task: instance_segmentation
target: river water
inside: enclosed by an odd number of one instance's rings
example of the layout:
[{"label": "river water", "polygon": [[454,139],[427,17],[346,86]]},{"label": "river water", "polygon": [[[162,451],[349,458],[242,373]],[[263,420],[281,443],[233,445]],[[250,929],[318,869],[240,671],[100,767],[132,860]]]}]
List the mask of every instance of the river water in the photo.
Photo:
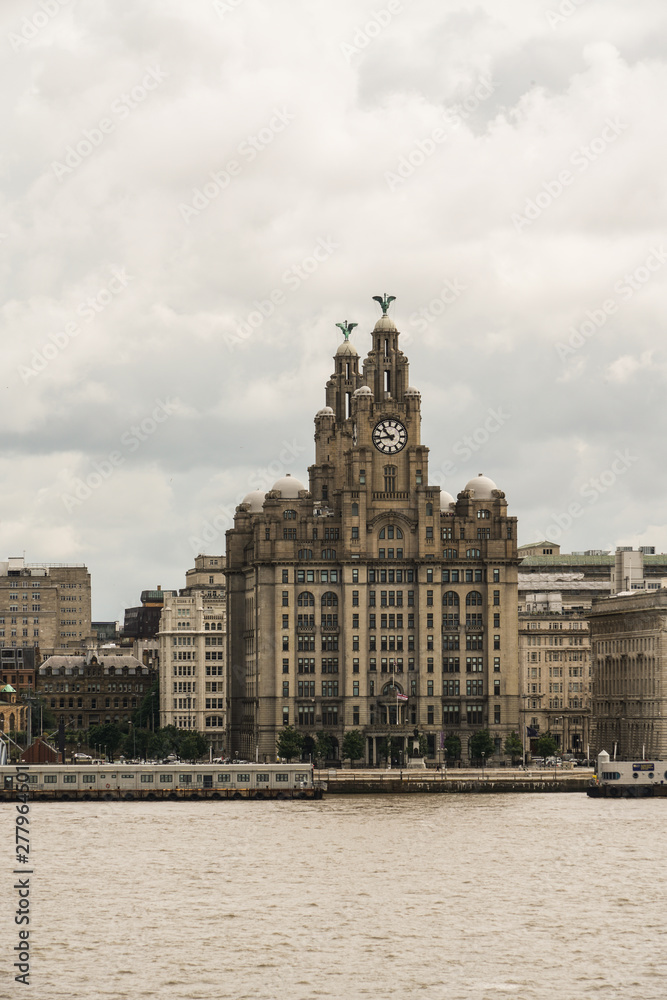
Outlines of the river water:
[{"label": "river water", "polygon": [[[34,950],[30,989],[12,983],[13,898],[5,907],[1,997],[35,996],[43,1000],[170,998],[277,1000],[383,998],[434,1000],[580,1000],[591,996],[607,1000],[664,1000],[667,839],[664,835],[667,799],[590,800],[583,794],[329,796],[321,802],[266,802],[34,803],[31,810],[33,881],[31,939]],[[2,823],[7,889],[11,886],[13,816],[5,806]]]}]

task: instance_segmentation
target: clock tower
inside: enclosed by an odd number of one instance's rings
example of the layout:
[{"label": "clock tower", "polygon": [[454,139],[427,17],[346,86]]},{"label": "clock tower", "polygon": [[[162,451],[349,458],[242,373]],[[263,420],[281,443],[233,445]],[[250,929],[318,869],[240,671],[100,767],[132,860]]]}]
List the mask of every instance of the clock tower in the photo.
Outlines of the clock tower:
[{"label": "clock tower", "polygon": [[316,738],[325,733],[331,759],[340,759],[345,733],[353,729],[363,734],[365,763],[406,762],[417,728],[427,757],[434,762],[474,756],[476,733],[487,730],[501,760],[503,739],[513,730],[520,732],[516,519],[508,516],[506,496],[487,476],[476,476],[454,497],[428,482],[428,449],[421,442],[421,393],[410,385],[408,360],[399,347],[399,331],[387,312],[393,296],[375,296],[383,311],[372,331],[371,349],[362,364],[350,336],[357,323],[338,323],[344,338],[334,355],[334,371],[326,385],[326,405],[315,415],[315,462],[309,469],[309,488],[287,474],[268,492],[252,491],[237,508],[234,527],[227,535],[229,752],[273,760],[277,736],[285,725],[293,725],[303,734],[305,753],[314,755]]}]

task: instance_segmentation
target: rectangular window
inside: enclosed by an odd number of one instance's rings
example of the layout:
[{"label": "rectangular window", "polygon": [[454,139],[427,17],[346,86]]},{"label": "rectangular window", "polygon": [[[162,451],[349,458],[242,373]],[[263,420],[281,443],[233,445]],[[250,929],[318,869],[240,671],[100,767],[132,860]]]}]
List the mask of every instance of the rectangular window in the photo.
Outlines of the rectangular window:
[{"label": "rectangular window", "polygon": [[289,697],[289,681],[283,681],[282,686],[282,694],[283,698],[285,698]]},{"label": "rectangular window", "polygon": [[153,774],[142,774],[141,773],[140,778],[141,783],[153,783],[154,778]]},{"label": "rectangular window", "polygon": [[428,657],[427,660],[427,672],[432,673],[434,672],[434,658],[432,657]]},{"label": "rectangular window", "polygon": [[289,636],[285,635],[282,638],[282,650],[285,651],[289,651]]},{"label": "rectangular window", "polygon": [[285,569],[283,570],[282,571],[282,583],[288,583],[289,581],[289,571]]},{"label": "rectangular window", "polygon": [[285,673],[289,673],[289,659],[283,658],[282,663],[282,672]]},{"label": "rectangular window", "polygon": [[353,681],[353,697],[359,697],[359,681]]},{"label": "rectangular window", "polygon": [[282,617],[282,628],[284,629],[288,629],[289,627],[289,615],[287,614],[283,614]]},{"label": "rectangular window", "polygon": [[359,606],[359,591],[357,590],[353,590],[352,593],[352,606]]},{"label": "rectangular window", "polygon": [[173,781],[173,775],[169,774],[160,774],[160,783],[172,783]]},{"label": "rectangular window", "polygon": [[494,613],[493,618],[493,624],[494,628],[496,628],[500,627],[500,614],[498,613]]},{"label": "rectangular window", "polygon": [[427,725],[434,725],[434,705],[427,705]]},{"label": "rectangular window", "polygon": [[289,592],[287,591],[282,591],[282,606],[285,607],[289,605]]},{"label": "rectangular window", "polygon": [[433,598],[433,590],[427,590],[426,595],[426,605],[429,606],[433,606],[434,601]]},{"label": "rectangular window", "polygon": [[467,704],[467,720],[469,725],[483,725],[483,704]]},{"label": "rectangular window", "polygon": [[499,583],[500,581],[500,570],[498,569],[493,569],[493,583]]},{"label": "rectangular window", "polygon": [[494,590],[493,593],[493,604],[497,606],[501,605],[500,604],[500,591],[498,590]]},{"label": "rectangular window", "polygon": [[353,706],[353,725],[358,726],[360,723],[360,715],[359,706]]},{"label": "rectangular window", "polygon": [[500,672],[500,657],[494,657],[494,672]]},{"label": "rectangular window", "polygon": [[352,526],[351,531],[351,536],[352,540],[358,540],[359,538],[359,527],[355,525],[356,526]]},{"label": "rectangular window", "polygon": [[501,707],[497,704],[494,708],[494,724],[497,725],[501,723]]},{"label": "rectangular window", "polygon": [[359,673],[360,671],[359,658],[353,658],[353,673]]},{"label": "rectangular window", "polygon": [[359,570],[355,568],[355,569],[352,570],[352,582],[354,583],[358,583],[359,581]]}]

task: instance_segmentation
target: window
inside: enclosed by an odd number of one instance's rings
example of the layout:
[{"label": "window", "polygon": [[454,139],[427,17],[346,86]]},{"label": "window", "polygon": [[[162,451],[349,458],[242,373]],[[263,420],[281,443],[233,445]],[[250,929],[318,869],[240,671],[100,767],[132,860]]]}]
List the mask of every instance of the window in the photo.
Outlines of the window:
[{"label": "window", "polygon": [[434,569],[430,568],[426,570],[426,582],[428,583],[432,583],[433,581],[433,570]]},{"label": "window", "polygon": [[500,605],[500,591],[498,590],[494,590],[493,593],[493,603],[496,607]]},{"label": "window", "polygon": [[153,783],[154,778],[153,774],[142,774],[141,773],[140,778],[141,783]]},{"label": "window", "polygon": [[434,725],[434,705],[427,705],[427,725]]},{"label": "window", "polygon": [[429,680],[428,682],[427,680],[427,696],[432,697],[434,692],[433,688],[434,684],[433,680]]},{"label": "window", "polygon": [[307,560],[312,560],[313,556],[313,553],[311,549],[302,549],[298,551],[298,558],[300,561]]},{"label": "window", "polygon": [[353,706],[353,725],[358,726],[360,723],[360,717],[359,706]]},{"label": "window", "polygon": [[359,697],[359,681],[353,681],[353,697]]},{"label": "window", "polygon": [[351,536],[352,540],[358,540],[359,538],[359,527],[355,525],[356,526],[352,526],[351,531]]},{"label": "window", "polygon": [[426,602],[427,606],[433,606],[434,601],[433,600],[433,590],[427,590]]},{"label": "window", "polygon": [[469,698],[470,695],[480,697],[484,694],[483,687],[483,679],[468,679],[466,682],[466,694]]},{"label": "window", "polygon": [[351,516],[358,516],[359,514],[359,504],[355,502],[353,502],[351,506]]},{"label": "window", "polygon": [[483,704],[467,704],[467,720],[469,725],[483,725]]},{"label": "window", "polygon": [[429,540],[433,540],[433,526],[427,526],[426,529],[426,539]]},{"label": "window", "polygon": [[427,660],[427,672],[429,673],[433,673],[434,671],[434,658],[432,657],[428,657]]},{"label": "window", "polygon": [[282,591],[282,606],[285,607],[289,606],[289,592],[287,591]]},{"label": "window", "polygon": [[380,530],[379,535],[379,539],[403,539],[403,532],[399,527],[392,525],[388,525]]},{"label": "window", "polygon": [[296,511],[292,509],[288,509],[283,512],[283,516],[285,520],[292,520],[296,519]]},{"label": "window", "polygon": [[353,658],[353,673],[359,673],[360,671],[359,658]]},{"label": "window", "polygon": [[289,697],[289,681],[283,681],[282,686],[282,694],[283,698]]},{"label": "window", "polygon": [[477,527],[477,540],[483,540],[490,539],[490,527]]},{"label": "window", "polygon": [[482,509],[477,511],[477,515],[478,519],[490,519],[491,515],[489,509]]},{"label": "window", "polygon": [[445,704],[443,707],[443,725],[448,726],[460,725],[460,713],[458,704]]},{"label": "window", "polygon": [[494,657],[494,672],[500,672],[500,657]]},{"label": "window", "polygon": [[296,540],[297,536],[297,528],[283,528],[283,540]]},{"label": "window", "polygon": [[384,480],[384,491],[388,493],[396,492],[396,477],[397,471],[396,467],[392,465],[384,466],[383,472]]},{"label": "window", "polygon": [[287,635],[283,635],[282,638],[282,651],[289,651],[289,636]]},{"label": "window", "polygon": [[301,592],[297,598],[297,603],[299,607],[314,607],[315,603],[314,595],[310,592]]},{"label": "window", "polygon": [[493,569],[493,582],[495,583],[499,583],[500,581],[500,570],[498,569]]},{"label": "window", "polygon": [[285,629],[289,628],[289,615],[287,614],[283,614],[282,617],[282,628]]},{"label": "window", "polygon": [[358,583],[359,581],[359,570],[356,568],[352,570],[352,582],[354,583]]},{"label": "window", "polygon": [[494,635],[494,642],[493,646],[494,650],[499,650],[500,648],[500,636],[498,635]]},{"label": "window", "polygon": [[481,553],[479,549],[466,549],[466,558],[477,558],[477,559],[481,557]]},{"label": "window", "polygon": [[288,583],[289,581],[289,571],[287,570],[282,570],[282,583]]},{"label": "window", "polygon": [[327,548],[322,550],[321,555],[322,560],[335,560],[337,556],[336,555],[336,549]]},{"label": "window", "polygon": [[359,474],[359,481],[360,485],[365,485],[366,480],[366,476],[365,469],[360,469]]},{"label": "window", "polygon": [[499,679],[495,679],[493,683],[494,685],[494,696],[499,697],[500,695],[500,681]]},{"label": "window", "polygon": [[282,710],[282,726],[289,726],[289,707],[284,706]]},{"label": "window", "polygon": [[472,591],[467,593],[466,598],[466,606],[482,606],[483,602],[482,594],[476,591]]},{"label": "window", "polygon": [[497,725],[501,723],[501,707],[497,704],[494,708],[494,724]]},{"label": "window", "polygon": [[500,627],[500,614],[498,613],[494,613],[493,618],[493,624],[494,628],[496,628]]},{"label": "window", "polygon": [[[160,774],[159,779],[160,783],[173,783],[173,774]],[[217,779],[220,780],[220,774]]]}]

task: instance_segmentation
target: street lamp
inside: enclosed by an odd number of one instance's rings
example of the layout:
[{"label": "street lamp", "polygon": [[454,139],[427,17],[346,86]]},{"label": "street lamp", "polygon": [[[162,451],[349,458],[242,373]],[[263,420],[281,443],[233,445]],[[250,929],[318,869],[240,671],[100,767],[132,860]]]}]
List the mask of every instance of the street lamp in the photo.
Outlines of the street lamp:
[{"label": "street lamp", "polygon": [[482,762],[482,774],[483,780],[485,777],[485,756],[486,756],[485,752],[481,752]]}]

